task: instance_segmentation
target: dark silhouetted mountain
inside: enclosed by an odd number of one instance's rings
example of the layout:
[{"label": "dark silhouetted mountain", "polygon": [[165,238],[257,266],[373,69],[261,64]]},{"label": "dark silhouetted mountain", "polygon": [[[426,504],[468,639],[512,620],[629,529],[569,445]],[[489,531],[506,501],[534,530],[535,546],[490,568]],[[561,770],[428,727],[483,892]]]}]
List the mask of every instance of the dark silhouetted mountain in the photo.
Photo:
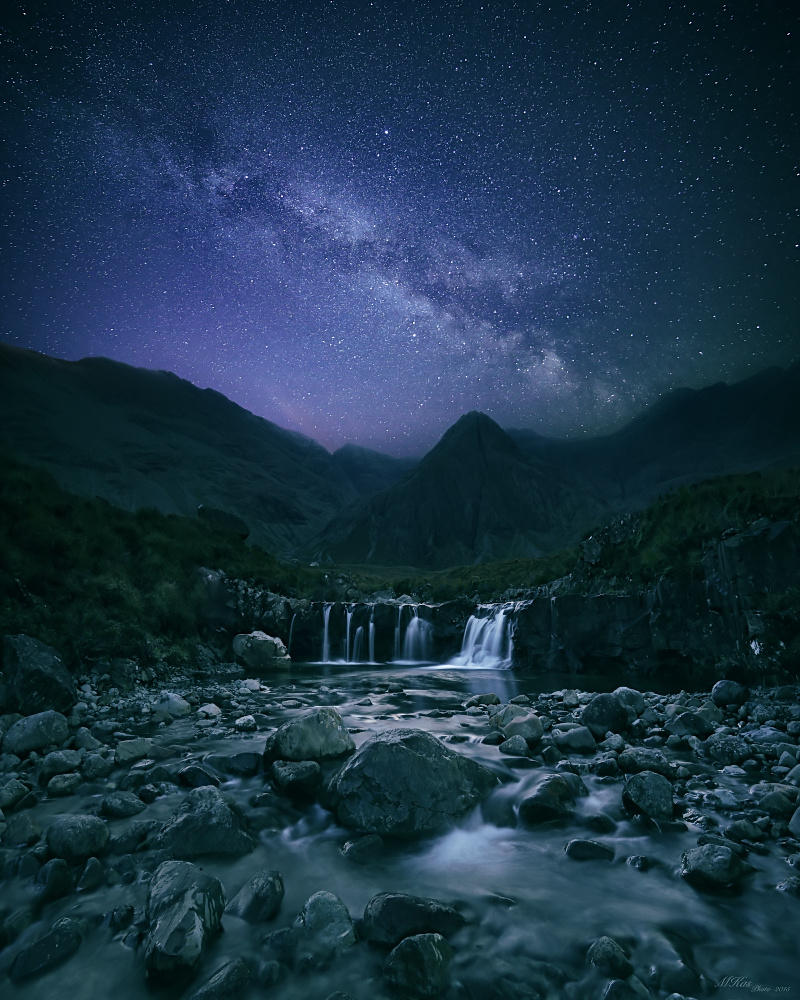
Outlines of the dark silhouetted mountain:
[{"label": "dark silhouetted mountain", "polygon": [[213,390],[200,389],[170,373],[140,369],[99,357],[70,363],[0,344],[0,445],[26,460],[49,469],[64,487],[79,494],[102,497],[126,509],[152,507],[167,513],[193,514],[199,504],[240,516],[249,527],[252,539],[280,553],[290,552],[359,494],[327,450],[314,442],[253,415]]},{"label": "dark silhouetted mountain", "polygon": [[390,487],[404,477],[418,464],[418,460],[393,457],[376,451],[351,444],[347,444],[333,453],[334,463],[344,474],[360,497],[368,496]]},{"label": "dark silhouetted mountain", "polygon": [[544,461],[526,457],[508,434],[486,415],[472,411],[458,420],[406,478],[362,504],[339,515],[314,544],[321,554],[343,562],[439,567],[515,554],[522,556],[537,555],[556,547],[575,526],[584,527],[597,517],[602,504],[584,495]]}]

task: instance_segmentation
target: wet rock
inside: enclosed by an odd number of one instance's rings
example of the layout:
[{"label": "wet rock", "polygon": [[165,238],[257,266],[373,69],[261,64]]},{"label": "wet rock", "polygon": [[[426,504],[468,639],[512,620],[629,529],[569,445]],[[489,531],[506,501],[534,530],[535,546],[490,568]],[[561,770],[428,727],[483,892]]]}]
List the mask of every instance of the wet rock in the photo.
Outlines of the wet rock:
[{"label": "wet rock", "polygon": [[165,861],[155,872],[149,887],[146,908],[148,927],[145,943],[144,959],[147,974],[150,979],[174,983],[175,978],[191,975],[220,927],[225,904],[225,893],[220,882],[191,863],[182,861]]},{"label": "wet rock", "polygon": [[36,842],[41,834],[41,830],[37,822],[33,818],[27,810],[20,813],[11,815],[7,819],[6,828],[3,838],[3,843],[7,846],[26,846]]},{"label": "wet rock", "polygon": [[796,838],[800,839],[800,807],[794,811],[794,812],[789,821],[788,826],[789,832]]},{"label": "wet rock", "polygon": [[95,857],[90,857],[87,861],[77,885],[77,891],[80,893],[90,892],[104,884],[106,879],[105,870],[101,862]]},{"label": "wet rock", "polygon": [[621,753],[618,758],[619,769],[625,774],[635,774],[644,771],[652,771],[669,778],[671,772],[669,762],[662,752],[654,748],[636,746],[628,748]]},{"label": "wet rock", "polygon": [[61,745],[66,741],[69,735],[68,721],[64,715],[54,710],[47,710],[23,718],[14,723],[6,733],[2,744],[4,753],[16,755],[22,757],[29,752],[53,745]]},{"label": "wet rock", "polygon": [[66,861],[60,858],[54,858],[42,865],[36,877],[38,900],[45,902],[65,896],[72,891],[73,885],[72,875]]},{"label": "wet rock", "polygon": [[254,977],[254,970],[252,965],[243,958],[239,957],[228,961],[215,972],[200,988],[190,994],[189,1000],[225,1000],[239,996],[248,988]]},{"label": "wet rock", "polygon": [[17,778],[11,778],[0,789],[0,809],[7,810],[13,809],[30,791],[30,787],[22,781]]},{"label": "wet rock", "polygon": [[205,768],[197,764],[193,763],[187,765],[179,770],[177,774],[178,783],[184,787],[195,788],[206,786],[211,786],[218,787],[220,783],[218,778]]},{"label": "wet rock", "polygon": [[416,934],[435,933],[448,938],[464,926],[466,920],[457,910],[435,899],[421,897],[400,892],[384,892],[372,897],[365,908],[360,931],[361,937],[374,944],[393,947],[403,939]]},{"label": "wet rock", "polygon": [[249,751],[243,751],[229,755],[211,754],[206,758],[205,763],[224,774],[247,777],[256,775],[262,770],[264,761],[262,754]]},{"label": "wet rock", "polygon": [[449,984],[449,967],[453,952],[445,938],[438,934],[432,933],[407,937],[396,946],[389,955],[384,966],[384,976],[389,986],[397,995],[414,1000],[437,997],[445,991]]},{"label": "wet rock", "polygon": [[528,742],[522,735],[515,735],[504,740],[498,747],[499,751],[503,754],[520,757],[528,757],[530,753]]},{"label": "wet rock", "polygon": [[174,692],[167,691],[163,691],[158,702],[153,707],[153,715],[156,720],[174,719],[187,717],[191,712],[191,705],[180,695]]},{"label": "wet rock", "polygon": [[501,730],[507,739],[519,735],[533,743],[541,739],[543,732],[543,726],[539,717],[524,706],[510,704],[492,717],[492,725]]},{"label": "wet rock", "polygon": [[234,728],[240,732],[254,732],[258,727],[256,719],[251,713],[237,718],[234,722]]},{"label": "wet rock", "polygon": [[500,698],[494,693],[475,694],[465,702],[465,708],[469,708],[477,706],[481,706],[500,705]]},{"label": "wet rock", "polygon": [[214,703],[207,703],[197,709],[197,714],[200,718],[214,720],[219,720],[222,715],[222,709]]},{"label": "wet rock", "polygon": [[738,735],[719,732],[711,735],[702,745],[704,754],[717,764],[724,765],[738,764],[752,755],[752,748],[745,738]]},{"label": "wet rock", "polygon": [[259,872],[251,876],[229,903],[226,911],[250,923],[257,923],[270,920],[278,913],[284,896],[284,885],[280,872],[273,870]]},{"label": "wet rock", "polygon": [[284,724],[268,738],[263,756],[267,762],[278,759],[292,761],[320,760],[339,757],[352,752],[355,745],[338,712],[330,707],[312,709],[300,716]]},{"label": "wet rock", "polygon": [[86,780],[92,781],[102,779],[110,775],[114,768],[114,763],[113,759],[94,753],[88,753],[82,762],[81,773]]},{"label": "wet rock", "polygon": [[625,731],[628,727],[629,721],[628,713],[622,701],[615,695],[607,693],[601,693],[593,696],[581,713],[580,720],[583,725],[587,726],[596,738],[602,738],[608,732],[620,733]]},{"label": "wet rock", "polygon": [[142,812],[145,808],[145,803],[133,793],[125,791],[114,791],[104,796],[101,802],[100,810],[103,815],[109,818],[128,818]]},{"label": "wet rock", "polygon": [[383,853],[384,847],[383,839],[378,834],[369,834],[346,842],[341,849],[342,856],[357,864],[368,864],[380,858]]},{"label": "wet rock", "polygon": [[232,855],[236,856],[248,853],[257,845],[254,837],[246,830],[243,816],[227,802],[218,789],[208,786],[204,786],[190,791],[184,803],[155,839],[155,846],[167,850],[176,858],[190,858],[209,854]]},{"label": "wet rock", "polygon": [[3,669],[8,707],[25,715],[51,710],[66,712],[77,702],[77,693],[73,677],[66,668],[56,650],[34,638],[22,634],[3,637]]},{"label": "wet rock", "polygon": [[15,957],[9,970],[9,977],[14,984],[18,985],[43,973],[61,964],[73,955],[80,946],[82,938],[82,925],[80,921],[66,917],[56,922],[48,933],[21,949]]},{"label": "wet rock", "polygon": [[732,848],[717,844],[706,844],[684,852],[682,857],[681,875],[692,884],[703,889],[716,889],[732,887],[741,879],[746,871]]},{"label": "wet rock", "polygon": [[318,891],[308,898],[295,922],[295,926],[301,935],[298,941],[298,961],[301,966],[318,966],[327,964],[333,957],[355,944],[356,938],[353,922],[345,905],[335,894],[325,891]]},{"label": "wet rock", "polygon": [[64,774],[76,771],[81,765],[83,755],[79,750],[56,750],[47,754],[42,761],[40,767],[40,779],[45,782],[55,775]]},{"label": "wet rock", "polygon": [[153,747],[153,741],[149,738],[139,737],[133,739],[123,740],[118,743],[115,752],[115,760],[118,765],[129,765],[149,756]]},{"label": "wet rock", "polygon": [[666,721],[666,728],[669,733],[678,736],[693,736],[704,740],[714,732],[714,725],[698,712],[685,711],[679,713]]},{"label": "wet rock", "polygon": [[103,744],[93,736],[85,726],[81,726],[74,735],[72,742],[75,748],[87,751],[95,751],[101,748]]},{"label": "wet rock", "polygon": [[624,686],[620,686],[614,690],[613,695],[625,708],[628,712],[630,718],[636,718],[644,712],[645,708],[645,700],[643,694],[637,690]]},{"label": "wet rock", "polygon": [[595,739],[588,727],[581,725],[576,725],[564,730],[554,728],[552,735],[556,746],[563,752],[581,754],[594,752],[597,746]]},{"label": "wet rock", "polygon": [[537,825],[545,822],[562,821],[571,815],[576,795],[571,783],[563,774],[554,774],[546,777],[533,793],[521,802],[519,808],[519,819],[528,825]]},{"label": "wet rock", "polygon": [[391,729],[368,739],[332,778],[328,788],[329,799],[340,823],[352,829],[401,837],[411,837],[441,831],[484,798],[497,783],[497,777],[482,765],[449,749],[435,737],[423,730]]},{"label": "wet rock", "polygon": [[653,820],[668,820],[672,818],[674,809],[672,785],[664,776],[654,771],[643,771],[627,779],[622,796],[623,806],[632,813],[640,813]]},{"label": "wet rock", "polygon": [[77,790],[83,780],[80,775],[74,773],[72,774],[59,774],[50,779],[47,785],[47,792],[49,797],[64,797],[72,794]]},{"label": "wet rock", "polygon": [[238,660],[251,669],[258,672],[270,670],[279,665],[291,662],[285,646],[281,639],[270,636],[259,629],[248,634],[244,633],[235,636],[233,640],[233,651]]},{"label": "wet rock", "polygon": [[747,689],[742,685],[734,680],[724,679],[716,682],[712,688],[711,693],[711,698],[715,705],[722,707],[730,705],[740,706],[747,700]]},{"label": "wet rock", "polygon": [[577,839],[573,839],[567,843],[564,850],[567,856],[574,860],[584,861],[585,860],[600,860],[613,861],[615,854],[614,849],[606,845],[593,840]]},{"label": "wet rock", "polygon": [[283,761],[275,761],[272,766],[272,774],[276,787],[291,797],[300,798],[313,796],[321,781],[322,774],[320,765],[315,761],[301,761],[297,762]]},{"label": "wet rock", "polygon": [[47,844],[52,857],[62,858],[70,863],[85,862],[90,856],[102,854],[108,844],[109,832],[107,824],[99,817],[88,815],[75,814],[58,816],[51,824],[47,832]]},{"label": "wet rock", "polygon": [[633,967],[622,947],[612,938],[608,936],[602,936],[594,941],[589,948],[587,954],[587,962],[596,968],[603,974],[610,977],[617,977],[626,978],[632,974]]}]

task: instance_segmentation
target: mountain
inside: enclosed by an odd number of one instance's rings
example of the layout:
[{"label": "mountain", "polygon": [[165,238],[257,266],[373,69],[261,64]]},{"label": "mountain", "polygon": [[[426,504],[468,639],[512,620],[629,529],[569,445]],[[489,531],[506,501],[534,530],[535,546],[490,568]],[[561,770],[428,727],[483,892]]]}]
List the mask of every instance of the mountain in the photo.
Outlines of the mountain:
[{"label": "mountain", "polygon": [[140,369],[99,357],[69,362],[0,344],[0,447],[52,472],[61,485],[76,493],[103,498],[126,509],[152,507],[166,513],[194,514],[199,504],[237,514],[248,525],[252,539],[279,553],[289,553],[330,520],[343,506],[360,496],[347,474],[325,449],[311,440],[255,416],[211,389],[200,389],[170,373]]},{"label": "mountain", "polygon": [[557,547],[575,526],[585,527],[599,515],[603,504],[580,490],[546,461],[526,456],[508,434],[484,413],[472,412],[459,419],[404,480],[337,516],[311,546],[317,553],[341,562],[437,567],[497,558],[505,555],[534,556]]},{"label": "mountain", "polygon": [[368,496],[390,487],[409,473],[417,465],[417,460],[393,457],[376,451],[351,444],[347,444],[333,453],[334,464],[340,469],[360,497]]}]

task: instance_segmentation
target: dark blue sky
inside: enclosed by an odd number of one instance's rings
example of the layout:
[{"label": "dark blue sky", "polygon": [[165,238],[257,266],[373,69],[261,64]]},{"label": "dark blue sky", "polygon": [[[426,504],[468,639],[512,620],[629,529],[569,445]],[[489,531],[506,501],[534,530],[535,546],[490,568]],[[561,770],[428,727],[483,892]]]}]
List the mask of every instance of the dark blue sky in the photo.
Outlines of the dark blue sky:
[{"label": "dark blue sky", "polygon": [[607,430],[672,387],[732,379],[800,357],[798,238],[798,17],[796,4],[764,3],[302,3],[174,3],[13,4],[0,36],[7,73],[2,100],[2,337],[68,359],[98,353],[134,364],[171,370],[332,448],[349,440],[399,454],[420,452],[465,410],[482,409],[501,423],[559,435]]}]

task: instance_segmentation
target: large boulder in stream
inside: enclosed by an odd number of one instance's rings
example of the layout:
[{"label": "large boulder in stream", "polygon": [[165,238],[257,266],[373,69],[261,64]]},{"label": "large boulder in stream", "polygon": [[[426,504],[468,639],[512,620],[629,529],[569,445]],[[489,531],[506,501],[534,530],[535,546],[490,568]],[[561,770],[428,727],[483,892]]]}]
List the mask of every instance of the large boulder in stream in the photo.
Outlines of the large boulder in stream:
[{"label": "large boulder in stream", "polygon": [[291,659],[283,642],[280,638],[270,636],[259,630],[248,633],[242,633],[235,636],[232,644],[234,654],[238,660],[254,671],[268,671],[276,666],[290,663]]},{"label": "large boulder in stream", "polygon": [[155,839],[155,846],[168,851],[176,858],[190,858],[205,855],[228,855],[239,856],[250,852],[256,847],[256,840],[248,831],[243,817],[236,807],[229,803],[217,788],[209,785],[191,789],[187,798],[170,821],[164,827]]},{"label": "large boulder in stream", "polygon": [[325,707],[312,709],[280,726],[267,740],[264,752],[265,761],[315,761],[339,757],[351,752],[355,749],[355,745],[338,712],[334,708]]},{"label": "large boulder in stream", "polygon": [[485,797],[498,782],[498,778],[486,767],[449,749],[435,737],[425,731],[413,729],[391,729],[378,734],[366,741],[332,778],[328,787],[330,805],[343,826],[360,831],[405,838],[435,833],[446,828]]}]

